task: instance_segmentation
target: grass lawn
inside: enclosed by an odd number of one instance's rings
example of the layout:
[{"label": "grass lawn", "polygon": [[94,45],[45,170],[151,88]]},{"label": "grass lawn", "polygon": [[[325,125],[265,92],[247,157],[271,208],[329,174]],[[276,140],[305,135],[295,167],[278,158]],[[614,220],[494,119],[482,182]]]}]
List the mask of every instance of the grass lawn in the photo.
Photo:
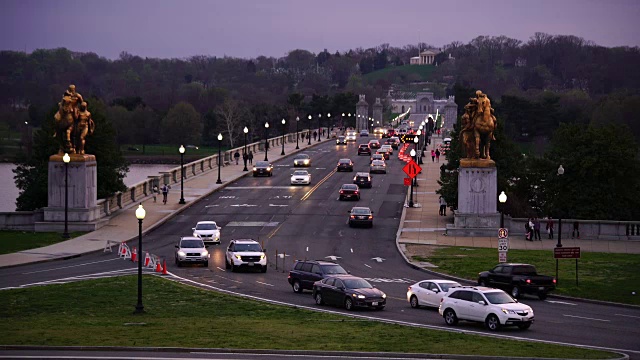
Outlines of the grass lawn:
[{"label": "grass lawn", "polygon": [[[576,262],[572,259],[559,259],[558,285],[555,293],[564,295],[630,304],[640,305],[640,255],[634,254],[594,253],[582,252],[581,257],[578,261],[578,285],[576,285]],[[416,256],[413,260],[429,262],[438,266],[436,271],[472,280],[477,280],[479,272],[491,269],[497,264],[497,249],[481,248],[447,247],[434,247],[435,252],[427,258]],[[508,250],[508,262],[526,263],[535,265],[540,274],[555,276],[556,272],[556,263],[551,250]]]},{"label": "grass lawn", "polygon": [[416,74],[424,81],[431,80],[431,75],[435,69],[435,66],[429,65],[406,65],[402,66],[393,66],[366,74],[362,77],[369,83],[372,84],[381,79],[394,79],[401,76],[405,77],[411,74]]},{"label": "grass lawn", "polygon": [[0,343],[6,345],[91,346],[137,346],[270,349],[403,352],[446,354],[513,356],[586,359],[616,357],[610,353],[555,345],[524,342],[400,326],[267,304],[185,286],[156,276],[144,275],[143,302],[146,314],[132,315],[137,297],[136,275],[55,285],[0,291],[0,313],[5,331]]},{"label": "grass lawn", "polygon": [[[62,234],[55,232],[40,232],[14,231],[2,230],[0,233],[0,254],[6,254],[50,245],[67,240],[62,238]],[[72,239],[73,238],[86,234],[83,232],[74,232],[69,234]]]}]

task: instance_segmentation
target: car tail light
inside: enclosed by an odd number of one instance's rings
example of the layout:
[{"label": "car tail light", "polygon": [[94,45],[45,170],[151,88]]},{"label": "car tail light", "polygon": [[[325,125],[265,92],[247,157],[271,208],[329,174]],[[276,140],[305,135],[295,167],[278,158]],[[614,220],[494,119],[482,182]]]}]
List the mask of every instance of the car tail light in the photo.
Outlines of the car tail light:
[{"label": "car tail light", "polygon": [[529,284],[531,283],[531,280],[530,279],[526,279],[526,283]]},{"label": "car tail light", "polygon": [[554,277],[553,282],[555,284],[556,284],[556,280]]},{"label": "car tail light", "polygon": [[369,215],[369,219],[373,219],[373,216],[371,215]]},{"label": "car tail light", "polygon": [[355,216],[353,215],[350,216],[351,219],[355,219]]},{"label": "car tail light", "polygon": [[340,190],[340,194],[343,194],[345,192],[342,190]]},{"label": "car tail light", "polygon": [[358,191],[357,190],[353,193],[358,194]]}]

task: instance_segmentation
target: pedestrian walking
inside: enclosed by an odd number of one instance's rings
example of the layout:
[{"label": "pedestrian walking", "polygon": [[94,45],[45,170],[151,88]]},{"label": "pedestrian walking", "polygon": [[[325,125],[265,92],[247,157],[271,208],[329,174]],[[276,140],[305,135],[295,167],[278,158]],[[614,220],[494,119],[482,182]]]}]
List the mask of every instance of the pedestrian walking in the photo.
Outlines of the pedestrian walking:
[{"label": "pedestrian walking", "polygon": [[436,158],[436,162],[439,162],[439,158],[441,153],[440,153],[439,149],[436,149],[435,154]]},{"label": "pedestrian walking", "polygon": [[252,164],[253,158],[253,153],[251,149],[249,152],[248,158],[249,162],[249,164]]},{"label": "pedestrian walking", "polygon": [[237,166],[238,164],[239,166],[239,160],[240,156],[239,151],[236,151],[234,155],[235,161]]},{"label": "pedestrian walking", "polygon": [[435,157],[436,155],[434,150],[432,148],[431,152],[432,162],[435,162]]},{"label": "pedestrian walking", "polygon": [[154,202],[155,203],[157,199],[156,200],[156,196],[158,192],[158,187],[154,185],[152,189],[152,194]]},{"label": "pedestrian walking", "polygon": [[549,216],[547,220],[546,229],[548,234],[548,238],[551,239],[555,238],[554,237],[554,222],[552,218],[550,217]]},{"label": "pedestrian walking", "polygon": [[314,141],[315,141],[318,135],[317,131],[314,131],[313,134]]},{"label": "pedestrian walking", "polygon": [[170,188],[171,187],[166,184],[164,184],[162,188],[163,200],[163,204],[166,204],[168,199],[168,193]]},{"label": "pedestrian walking", "polygon": [[439,199],[439,206],[440,204],[439,211],[439,215],[442,216],[446,216],[446,208],[447,204],[446,201],[443,196],[440,196]]},{"label": "pedestrian walking", "polygon": [[574,221],[573,225],[573,229],[571,238],[574,238],[577,234],[577,239],[580,239],[579,225],[578,221]]},{"label": "pedestrian walking", "polygon": [[530,223],[531,222],[527,221],[525,223],[525,240],[530,241],[531,239],[531,230]]},{"label": "pedestrian walking", "polygon": [[541,225],[539,220],[536,216],[534,219],[533,225],[534,223],[534,238],[539,241],[541,241],[540,231],[540,227]]}]

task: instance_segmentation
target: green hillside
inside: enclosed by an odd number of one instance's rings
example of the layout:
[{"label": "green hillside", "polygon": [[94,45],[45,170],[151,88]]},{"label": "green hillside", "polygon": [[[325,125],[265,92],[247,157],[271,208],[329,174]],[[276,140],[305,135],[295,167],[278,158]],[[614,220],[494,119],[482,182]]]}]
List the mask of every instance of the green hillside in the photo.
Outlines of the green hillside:
[{"label": "green hillside", "polygon": [[432,65],[405,65],[403,66],[387,67],[387,68],[369,73],[363,76],[366,82],[372,84],[382,79],[386,80],[392,83],[398,83],[424,81],[430,81],[432,78],[432,74],[436,67]]}]

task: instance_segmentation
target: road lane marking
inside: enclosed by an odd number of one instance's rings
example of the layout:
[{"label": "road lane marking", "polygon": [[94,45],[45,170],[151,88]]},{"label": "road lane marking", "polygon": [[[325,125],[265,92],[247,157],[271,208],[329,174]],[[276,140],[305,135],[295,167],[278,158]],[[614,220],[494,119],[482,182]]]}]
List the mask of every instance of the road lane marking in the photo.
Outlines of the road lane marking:
[{"label": "road lane marking", "polygon": [[216,276],[223,279],[237,283],[242,283],[241,281],[237,281],[223,276],[218,275],[214,275]]},{"label": "road lane marking", "polygon": [[275,228],[267,237],[269,239],[271,239],[274,235],[275,237],[275,235],[284,224],[284,222],[281,222],[283,223],[279,223],[281,224]]},{"label": "road lane marking", "polygon": [[279,222],[272,222],[250,221],[244,221],[246,222],[238,221],[231,221],[225,226],[227,227],[231,226],[232,227],[264,227],[275,227],[279,225]]},{"label": "road lane marking", "polygon": [[640,320],[640,316],[636,316],[623,314],[614,314],[617,316],[629,317],[634,318],[639,318]]},{"label": "road lane marking", "polygon": [[565,302],[561,301],[549,300],[545,300],[546,302],[553,303],[568,305],[577,306],[577,304],[573,303]]},{"label": "road lane marking", "polygon": [[222,271],[226,272],[226,270],[221,268],[222,267],[215,267],[218,269]]},{"label": "road lane marking", "polygon": [[224,189],[231,190],[242,190],[246,189],[250,190],[257,189],[290,189],[293,187],[289,186],[247,186],[243,187],[237,186],[229,186]]},{"label": "road lane marking", "polygon": [[363,264],[366,266],[370,268],[373,268],[367,264]]},{"label": "road lane marking", "polygon": [[255,281],[260,284],[269,286],[273,287],[274,285],[258,281]]},{"label": "road lane marking", "polygon": [[50,269],[22,273],[22,275],[29,274],[33,274],[43,272],[48,272],[61,269],[64,269],[76,267],[95,264],[105,262],[116,260],[120,260],[120,258],[114,258],[112,259],[104,260],[87,263],[80,264],[61,267]]},{"label": "road lane marking", "polygon": [[571,315],[564,314],[563,316],[568,317],[584,319],[589,320],[599,321],[606,322],[610,322],[610,320],[602,319],[592,318],[579,316]]},{"label": "road lane marking", "polygon": [[312,193],[326,181],[334,174],[336,173],[337,169],[334,168],[334,169],[321,180],[308,191],[301,199],[301,201],[304,201],[310,197]]}]

